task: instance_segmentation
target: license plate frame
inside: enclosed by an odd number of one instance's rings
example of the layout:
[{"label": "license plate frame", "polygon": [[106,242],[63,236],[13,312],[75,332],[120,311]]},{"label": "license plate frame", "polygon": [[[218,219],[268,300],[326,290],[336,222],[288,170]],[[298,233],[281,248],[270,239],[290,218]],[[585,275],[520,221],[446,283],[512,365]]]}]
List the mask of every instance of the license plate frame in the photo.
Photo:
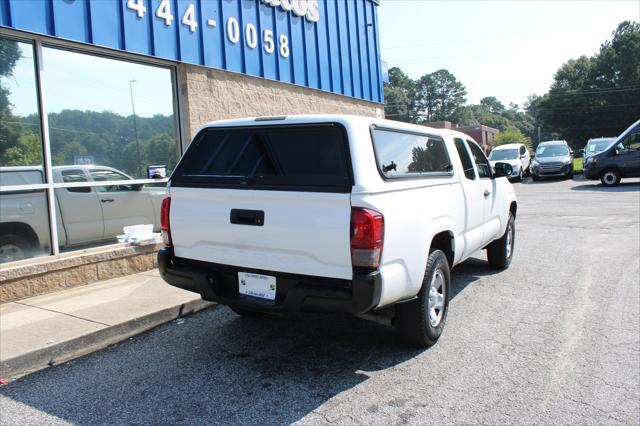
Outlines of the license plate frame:
[{"label": "license plate frame", "polygon": [[238,290],[240,295],[244,295],[261,299],[275,301],[277,286],[276,277],[267,275],[244,272],[238,272]]}]

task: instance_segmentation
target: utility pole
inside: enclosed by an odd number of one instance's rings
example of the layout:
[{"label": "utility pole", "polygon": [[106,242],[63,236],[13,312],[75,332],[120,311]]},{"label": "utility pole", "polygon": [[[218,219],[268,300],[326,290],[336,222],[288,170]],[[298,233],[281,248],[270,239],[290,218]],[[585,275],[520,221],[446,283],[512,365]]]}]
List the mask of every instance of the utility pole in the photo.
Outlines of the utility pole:
[{"label": "utility pole", "polygon": [[138,80],[132,79],[134,80],[130,80],[130,96],[133,114],[134,132],[136,144],[137,160],[137,167],[141,167],[141,159],[140,155],[139,142],[137,128],[136,115],[133,96],[132,84]]}]

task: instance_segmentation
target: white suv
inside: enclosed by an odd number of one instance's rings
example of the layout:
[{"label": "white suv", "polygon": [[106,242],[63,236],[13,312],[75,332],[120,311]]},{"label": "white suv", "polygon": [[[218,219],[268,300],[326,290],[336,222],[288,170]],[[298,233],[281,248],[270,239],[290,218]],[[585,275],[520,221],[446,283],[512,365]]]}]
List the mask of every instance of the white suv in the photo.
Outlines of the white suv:
[{"label": "white suv", "polygon": [[161,224],[166,246],[158,255],[160,273],[169,284],[200,293],[204,299],[227,305],[241,315],[306,311],[338,311],[361,315],[395,304],[395,324],[407,341],[420,346],[433,345],[443,331],[450,294],[450,269],[480,249],[487,248],[489,264],[498,269],[507,268],[512,260],[515,234],[516,194],[505,176],[512,171],[508,164],[497,163],[495,174],[480,147],[468,136],[458,132],[365,117],[320,115],[231,120],[211,123],[201,128],[171,177],[167,196],[162,205]]}]

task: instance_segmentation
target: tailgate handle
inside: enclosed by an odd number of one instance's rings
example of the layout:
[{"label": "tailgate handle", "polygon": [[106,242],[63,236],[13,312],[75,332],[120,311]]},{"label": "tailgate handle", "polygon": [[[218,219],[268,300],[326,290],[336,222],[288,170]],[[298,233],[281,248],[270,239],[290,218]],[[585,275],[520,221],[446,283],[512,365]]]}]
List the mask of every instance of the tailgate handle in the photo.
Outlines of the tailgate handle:
[{"label": "tailgate handle", "polygon": [[230,222],[233,224],[245,225],[260,226],[264,226],[264,211],[253,210],[232,209],[230,213]]}]

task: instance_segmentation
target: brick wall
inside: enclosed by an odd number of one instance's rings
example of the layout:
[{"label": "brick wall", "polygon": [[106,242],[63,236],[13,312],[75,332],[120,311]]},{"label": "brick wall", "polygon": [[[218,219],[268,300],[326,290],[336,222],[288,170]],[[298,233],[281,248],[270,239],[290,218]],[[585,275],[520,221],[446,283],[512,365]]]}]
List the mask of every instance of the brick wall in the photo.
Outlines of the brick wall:
[{"label": "brick wall", "polygon": [[273,116],[297,114],[328,114],[332,113],[361,115],[377,117],[383,117],[383,106],[380,104],[289,84],[191,65],[183,64],[180,70],[183,77],[182,88],[186,116],[183,121],[186,136],[191,138],[200,126],[210,121],[251,116]]}]

